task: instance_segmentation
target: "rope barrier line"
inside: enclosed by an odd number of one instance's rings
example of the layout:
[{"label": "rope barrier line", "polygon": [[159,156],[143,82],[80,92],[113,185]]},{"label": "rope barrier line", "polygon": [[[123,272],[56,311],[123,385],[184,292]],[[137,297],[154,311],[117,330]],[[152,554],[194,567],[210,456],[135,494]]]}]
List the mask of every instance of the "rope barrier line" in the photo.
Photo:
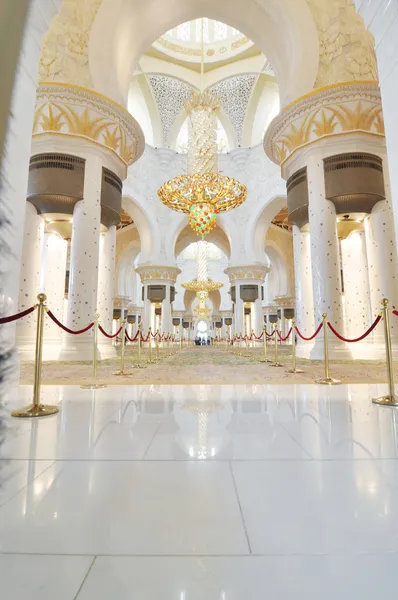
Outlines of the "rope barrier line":
[{"label": "rope barrier line", "polygon": [[290,336],[292,332],[292,327],[291,327],[288,332],[288,333],[286,337],[282,337],[281,332],[280,334],[279,330],[276,330],[280,341],[282,342],[287,341]]},{"label": "rope barrier line", "polygon": [[39,306],[37,304],[27,309],[26,310],[11,316],[7,317],[0,318],[0,325],[5,324],[21,319],[30,314]]},{"label": "rope barrier line", "polygon": [[328,322],[328,326],[333,333],[336,337],[344,342],[351,343],[353,343],[361,341],[371,334],[372,332],[379,323],[381,321],[382,317],[380,314],[375,320],[373,324],[365,331],[365,333],[357,338],[353,339],[349,339],[344,337],[336,331],[336,329],[332,326],[330,322]]},{"label": "rope barrier line", "polygon": [[128,341],[133,342],[134,342],[138,340],[139,333],[138,330],[133,338],[131,338],[127,332],[126,330],[126,336],[128,340]]},{"label": "rope barrier line", "polygon": [[52,320],[57,325],[66,332],[70,334],[77,335],[82,334],[88,331],[94,326],[94,322],[90,323],[87,327],[83,328],[84,329],[74,331],[68,328],[59,321],[52,312],[51,310],[47,310],[48,315]]},{"label": "rope barrier line", "polygon": [[392,313],[396,316],[398,316],[398,311],[396,310],[392,310]]},{"label": "rope barrier line", "polygon": [[[117,332],[113,335],[106,333],[107,332],[103,329],[101,325],[99,325],[99,330],[103,335],[109,339],[112,339],[117,337],[122,330],[123,328],[123,326],[121,326]],[[128,336],[126,332],[127,338]]]},{"label": "rope barrier line", "polygon": [[296,326],[296,331],[300,338],[304,340],[305,341],[311,341],[318,335],[321,330],[323,326],[323,322],[320,323],[320,324],[313,335],[309,337],[305,337],[299,330]]}]

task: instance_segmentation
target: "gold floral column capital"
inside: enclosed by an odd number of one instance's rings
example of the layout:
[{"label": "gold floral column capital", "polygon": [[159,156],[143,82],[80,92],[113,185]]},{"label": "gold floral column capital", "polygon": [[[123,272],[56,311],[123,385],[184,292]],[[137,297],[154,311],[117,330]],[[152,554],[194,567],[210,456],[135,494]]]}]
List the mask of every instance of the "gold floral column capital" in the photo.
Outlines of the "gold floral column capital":
[{"label": "gold floral column capital", "polygon": [[284,167],[289,160],[300,150],[327,138],[332,138],[340,136],[347,136],[353,133],[382,138],[385,134],[379,85],[373,81],[355,81],[323,87],[307,94],[284,108],[281,112],[271,123],[264,137],[264,148],[267,155],[273,162]]},{"label": "gold floral column capital", "polygon": [[139,274],[142,283],[150,281],[166,281],[175,284],[177,277],[181,272],[179,268],[172,266],[162,266],[150,265],[148,266],[144,266],[138,267],[134,270]]},{"label": "gold floral column capital", "polygon": [[145,147],[145,141],[143,133],[137,121],[120,105],[100,94],[86,88],[60,83],[41,83],[37,89],[34,121],[33,128],[33,139],[45,135],[64,136],[84,139],[101,146],[117,156],[126,168],[133,163],[143,154]]},{"label": "gold floral column capital", "polygon": [[231,283],[237,280],[254,280],[258,283],[262,283],[265,279],[268,272],[270,271],[270,267],[263,265],[251,265],[247,266],[242,266],[230,267],[225,269],[224,273],[227,274]]}]

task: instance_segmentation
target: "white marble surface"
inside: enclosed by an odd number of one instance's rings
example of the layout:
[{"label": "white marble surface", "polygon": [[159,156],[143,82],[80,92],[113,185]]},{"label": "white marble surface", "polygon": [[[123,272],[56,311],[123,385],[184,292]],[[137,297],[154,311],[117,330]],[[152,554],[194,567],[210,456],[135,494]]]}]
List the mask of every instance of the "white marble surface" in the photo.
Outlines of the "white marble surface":
[{"label": "white marble surface", "polygon": [[4,424],[0,453],[0,576],[4,598],[80,600],[158,600],[256,600],[264,595],[278,600],[334,598],[395,598],[398,581],[398,412],[372,405],[371,397],[385,392],[384,386],[346,385],[330,389],[312,385],[290,386],[121,386],[90,392],[77,387],[43,386],[43,402],[59,403],[61,413],[38,421],[12,420],[8,411],[30,400],[31,386],[9,391],[4,398],[1,417]]}]

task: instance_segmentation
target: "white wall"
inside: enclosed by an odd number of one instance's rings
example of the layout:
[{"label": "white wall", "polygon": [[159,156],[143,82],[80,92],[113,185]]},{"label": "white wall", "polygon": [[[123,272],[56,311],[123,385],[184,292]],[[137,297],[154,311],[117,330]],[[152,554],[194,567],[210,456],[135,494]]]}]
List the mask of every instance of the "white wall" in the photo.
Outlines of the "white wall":
[{"label": "white wall", "polygon": [[130,83],[127,108],[130,113],[138,122],[143,131],[146,144],[155,145],[154,140],[154,136],[151,116],[149,111],[147,102],[140,85],[135,77]]},{"label": "white wall", "polygon": [[386,132],[386,138],[390,169],[391,189],[393,204],[395,228],[395,236],[398,240],[398,132],[397,109],[398,85],[398,0],[354,0],[357,10],[364,20],[366,25],[375,37],[376,53],[378,62],[379,74]]}]

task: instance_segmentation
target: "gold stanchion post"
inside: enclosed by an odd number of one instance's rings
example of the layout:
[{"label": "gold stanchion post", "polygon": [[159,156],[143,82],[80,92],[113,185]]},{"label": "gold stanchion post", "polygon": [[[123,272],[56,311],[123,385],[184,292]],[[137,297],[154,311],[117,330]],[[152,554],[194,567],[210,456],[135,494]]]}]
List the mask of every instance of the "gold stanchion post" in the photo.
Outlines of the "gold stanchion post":
[{"label": "gold stanchion post", "polygon": [[41,378],[42,370],[42,357],[43,339],[44,315],[46,308],[45,304],[46,298],[46,294],[39,294],[37,298],[39,302],[38,307],[36,334],[35,360],[34,373],[33,398],[33,403],[25,407],[16,410],[11,413],[13,417],[28,418],[53,415],[59,412],[58,406],[41,404],[40,399]]},{"label": "gold stanchion post", "polygon": [[113,375],[120,376],[130,376],[133,374],[130,372],[126,372],[124,371],[125,361],[125,350],[126,328],[126,321],[124,318],[122,321],[122,333],[121,331],[122,336],[121,357],[121,363],[120,370],[117,372],[113,373]]},{"label": "gold stanchion post", "polygon": [[380,397],[373,398],[372,402],[379,405],[386,406],[390,406],[394,407],[398,406],[398,399],[395,395],[395,389],[393,371],[391,338],[390,319],[389,303],[388,299],[383,299],[382,303],[383,309],[384,330],[385,340],[386,359],[388,380],[388,394]]},{"label": "gold stanchion post", "polygon": [[156,351],[155,356],[155,360],[158,361],[160,360],[159,353],[159,330],[158,328],[156,332],[155,343],[155,349]]},{"label": "gold stanchion post", "polygon": [[100,315],[97,312],[94,316],[93,339],[93,383],[91,384],[81,386],[82,389],[99,389],[107,387],[105,384],[98,384],[98,367],[97,363],[98,359],[98,328]]},{"label": "gold stanchion post", "polygon": [[329,364],[328,339],[327,313],[322,313],[323,320],[323,324],[324,346],[324,362],[325,374],[324,378],[316,380],[316,383],[323,385],[337,385],[342,384],[340,380],[330,377]]},{"label": "gold stanchion post", "polygon": [[267,358],[267,340],[266,331],[266,327],[264,324],[263,329],[263,358],[259,361],[263,363],[272,362],[268,359]]},{"label": "gold stanchion post", "polygon": [[133,366],[136,368],[146,368],[146,366],[142,364],[141,363],[141,329],[142,327],[140,322],[138,325],[138,338],[137,357],[137,363]]},{"label": "gold stanchion post", "polygon": [[293,374],[297,374],[304,373],[304,371],[300,369],[297,368],[296,353],[296,325],[295,318],[293,318],[292,321],[292,367],[288,372],[288,373]]},{"label": "gold stanchion post", "polygon": [[275,351],[274,360],[271,364],[270,366],[273,367],[281,367],[283,366],[280,362],[279,364],[278,351],[278,344],[277,327],[277,323],[274,323],[274,347]]},{"label": "gold stanchion post", "polygon": [[254,330],[252,330],[252,342],[251,346],[252,350],[251,356],[251,360],[255,360],[255,351],[256,345],[255,347],[256,342],[256,338],[255,335]]},{"label": "gold stanchion post", "polygon": [[150,364],[152,364],[155,362],[152,357],[152,331],[151,327],[149,327],[148,344],[148,358],[147,362]]}]

